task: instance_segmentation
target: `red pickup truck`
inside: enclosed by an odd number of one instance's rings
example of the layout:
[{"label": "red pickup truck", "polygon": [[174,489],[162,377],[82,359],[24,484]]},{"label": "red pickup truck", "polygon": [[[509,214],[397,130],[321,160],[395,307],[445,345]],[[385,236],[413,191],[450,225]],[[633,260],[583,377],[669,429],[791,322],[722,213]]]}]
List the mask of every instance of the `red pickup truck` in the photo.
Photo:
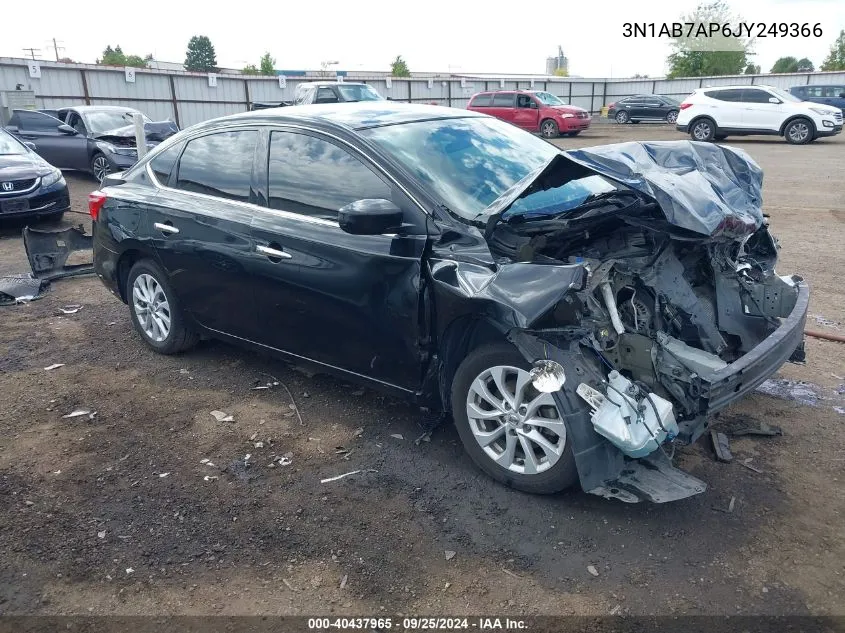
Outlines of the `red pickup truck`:
[{"label": "red pickup truck", "polygon": [[491,115],[533,132],[539,132],[544,138],[553,138],[560,135],[575,136],[584,130],[590,128],[591,116],[587,110],[576,106],[567,105],[556,96],[546,91],[518,91],[501,91],[477,93],[471,98],[467,109]]}]

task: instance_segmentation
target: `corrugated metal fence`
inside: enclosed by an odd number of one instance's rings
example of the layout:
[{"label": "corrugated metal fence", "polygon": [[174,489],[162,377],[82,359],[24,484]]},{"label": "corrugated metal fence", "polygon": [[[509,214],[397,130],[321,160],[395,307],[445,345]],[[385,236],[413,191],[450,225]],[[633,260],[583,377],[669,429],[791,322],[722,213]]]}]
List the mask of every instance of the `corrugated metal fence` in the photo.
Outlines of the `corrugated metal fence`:
[{"label": "corrugated metal fence", "polygon": [[[123,68],[78,64],[64,64],[39,61],[41,78],[31,78],[26,59],[0,58],[0,90],[13,90],[18,86],[35,91],[39,108],[50,108],[80,104],[129,106],[142,111],[155,120],[172,119],[183,128],[208,119],[247,110],[251,103],[292,100],[297,83],[316,79],[287,78],[285,88],[281,88],[278,78],[219,74],[214,87],[210,86],[207,74],[137,69],[134,83],[127,82]],[[806,84],[845,84],[845,72],[832,73],[806,73],[775,75],[748,75],[678,79],[594,79],[572,78],[497,79],[489,76],[457,76],[403,79],[391,78],[389,88],[385,75],[346,76],[346,81],[365,81],[386,97],[401,101],[465,107],[471,95],[482,90],[517,89],[536,89],[549,91],[570,103],[596,113],[607,103],[634,94],[661,94],[681,99],[698,87],[744,84],[766,84],[785,88]]]}]

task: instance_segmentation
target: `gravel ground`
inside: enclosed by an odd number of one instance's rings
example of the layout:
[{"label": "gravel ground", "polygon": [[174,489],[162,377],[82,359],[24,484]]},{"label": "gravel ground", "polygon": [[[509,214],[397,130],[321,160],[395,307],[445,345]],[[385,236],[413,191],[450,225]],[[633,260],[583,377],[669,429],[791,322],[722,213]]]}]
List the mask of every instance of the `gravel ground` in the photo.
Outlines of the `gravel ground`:
[{"label": "gravel ground", "polygon": [[[580,614],[845,614],[845,569],[843,413],[844,346],[808,338],[808,365],[783,367],[780,379],[808,382],[809,402],[756,393],[721,416],[723,430],[765,422],[783,427],[782,438],[733,438],[734,463],[717,464],[705,442],[678,451],[678,464],[709,484],[706,494],[669,505],[627,505],[576,492],[538,498],[509,490],[481,475],[465,457],[453,427],[446,426],[417,446],[421,417],[409,404],[212,341],[179,358],[153,355],[131,330],[127,309],[92,277],[58,281],[38,302],[0,309],[0,513],[0,614]],[[811,327],[844,333],[845,301],[840,272],[845,268],[845,137],[797,148],[776,139],[728,139],[750,153],[765,169],[765,208],[783,245],[781,271],[802,273],[813,287]],[[666,126],[599,126],[559,145],[573,147],[636,139],[681,138]],[[0,274],[27,271],[19,224],[0,224]],[[85,197],[95,184],[83,176],[68,175],[75,213],[64,224],[87,224]],[[96,417],[62,418],[78,407],[96,411]],[[364,472],[322,485],[319,480],[355,470]],[[212,409],[232,414],[234,422],[216,422]],[[82,303],[79,313],[63,316],[57,308]],[[274,379],[282,384],[269,390],[251,390]],[[275,458],[287,455],[291,464],[270,466]]]}]

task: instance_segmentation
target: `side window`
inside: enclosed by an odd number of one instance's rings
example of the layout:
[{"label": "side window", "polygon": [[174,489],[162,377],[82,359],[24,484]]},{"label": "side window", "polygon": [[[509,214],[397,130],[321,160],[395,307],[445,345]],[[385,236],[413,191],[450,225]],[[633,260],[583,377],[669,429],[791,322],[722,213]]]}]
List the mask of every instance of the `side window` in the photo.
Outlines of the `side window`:
[{"label": "side window", "polygon": [[495,93],[493,96],[492,107],[514,107],[514,93]]},{"label": "side window", "polygon": [[61,121],[49,115],[35,111],[21,110],[17,112],[19,129],[26,130],[55,130],[61,123]]},{"label": "side window", "polygon": [[763,90],[757,89],[744,89],[742,92],[742,102],[751,103],[769,103],[769,100],[773,95]]},{"label": "side window", "polygon": [[338,102],[338,98],[332,89],[328,87],[320,87],[317,91],[315,101],[315,103],[334,103]]},{"label": "side window", "polygon": [[492,95],[488,93],[489,94],[480,94],[475,96],[472,101],[471,104],[472,107],[490,107],[492,104]]},{"label": "side window", "polygon": [[74,128],[80,135],[87,136],[87,131],[83,121],[81,117],[78,113],[74,112],[68,112],[66,120],[67,124]]},{"label": "side window", "polygon": [[216,133],[194,139],[188,142],[180,160],[177,173],[176,188],[218,197],[248,202],[250,194],[250,184],[254,158],[255,147],[258,136],[257,131],[233,131]]},{"label": "side window", "polygon": [[705,93],[711,98],[723,101],[732,102],[739,102],[741,99],[741,90],[717,90]]},{"label": "side window", "polygon": [[517,108],[529,108],[534,107],[534,102],[532,98],[528,95],[518,95],[517,100]]},{"label": "side window", "polygon": [[178,143],[161,152],[150,161],[150,167],[153,172],[158,183],[162,185],[167,185],[170,177],[171,172],[178,158],[182,147],[182,143]]},{"label": "side window", "polygon": [[811,97],[816,98],[823,96],[822,92],[822,87],[818,86],[810,86],[808,87],[802,88],[797,91],[796,96],[803,98]]},{"label": "side window", "polygon": [[363,199],[391,199],[391,187],[367,167],[364,163],[344,149],[320,138],[300,133],[275,131],[271,135],[269,154],[268,175],[269,206],[272,208],[329,220],[336,220],[338,210],[347,204]]}]

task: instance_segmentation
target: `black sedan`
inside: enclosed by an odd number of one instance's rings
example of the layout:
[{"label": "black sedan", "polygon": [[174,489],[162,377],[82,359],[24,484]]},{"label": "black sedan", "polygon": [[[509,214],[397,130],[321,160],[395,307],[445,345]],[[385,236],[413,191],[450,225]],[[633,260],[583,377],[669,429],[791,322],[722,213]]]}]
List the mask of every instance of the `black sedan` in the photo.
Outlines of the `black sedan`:
[{"label": "black sedan", "polygon": [[50,165],[40,157],[29,147],[0,128],[0,220],[19,217],[42,217],[58,220],[69,209],[70,203],[68,188],[60,170]]},{"label": "black sedan", "polygon": [[565,152],[511,124],[467,110],[381,102],[292,107],[240,114],[200,124],[168,140],[124,174],[107,176],[103,188],[90,194],[95,270],[108,289],[128,305],[133,328],[150,348],[165,355],[186,351],[204,335],[255,348],[415,401],[440,420],[451,415],[470,458],[493,478],[522,490],[548,494],[579,482],[584,490],[604,497],[665,502],[704,492],[706,484],[671,465],[672,442],[692,443],[707,429],[708,417],[755,388],[789,359],[801,361],[809,290],[800,278],[774,275],[777,251],[760,208],[762,172],[746,154],[732,148],[683,141],[613,145]]},{"label": "black sedan", "polygon": [[[35,146],[35,151],[51,164],[59,168],[86,171],[100,181],[108,173],[123,171],[135,164],[138,158],[133,120],[133,115],[139,112],[130,108],[114,106],[76,106],[51,110],[15,110],[6,127],[8,131]],[[177,125],[171,121],[153,122],[142,113],[148,149],[179,131]]]},{"label": "black sedan", "polygon": [[658,95],[636,95],[621,99],[608,105],[608,118],[621,124],[632,123],[638,123],[642,121],[661,121],[674,124],[677,118],[681,103],[670,97]]}]

